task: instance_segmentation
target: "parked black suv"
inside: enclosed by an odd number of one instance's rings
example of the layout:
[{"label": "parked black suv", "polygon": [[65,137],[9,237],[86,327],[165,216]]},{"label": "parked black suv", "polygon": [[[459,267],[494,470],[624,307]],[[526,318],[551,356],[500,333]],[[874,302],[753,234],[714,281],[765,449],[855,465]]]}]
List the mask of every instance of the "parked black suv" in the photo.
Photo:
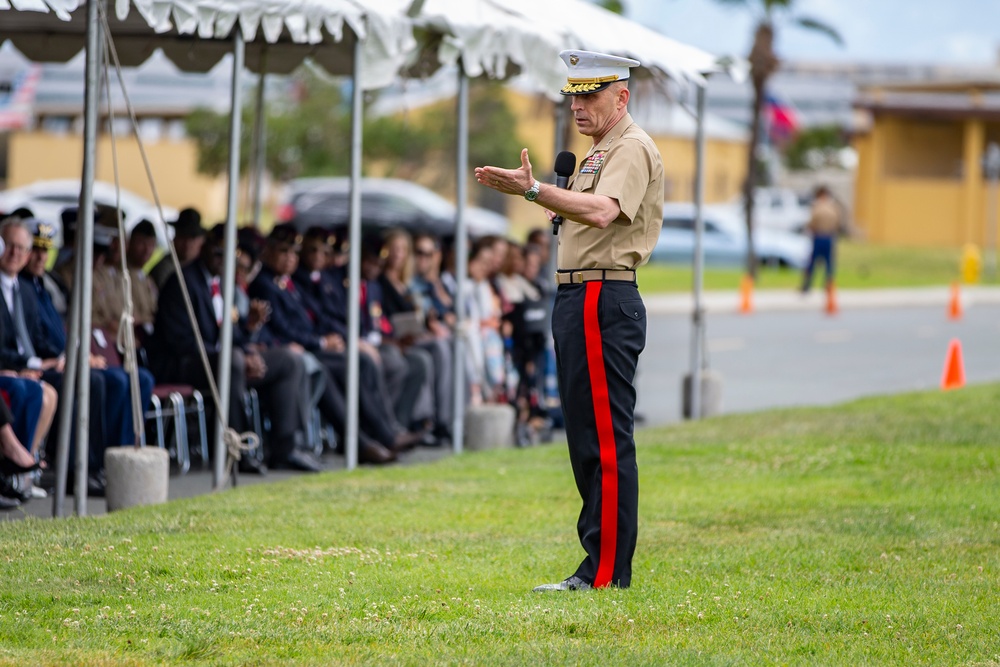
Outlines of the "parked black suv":
[{"label": "parked black suv", "polygon": [[[455,206],[429,189],[411,182],[397,179],[362,178],[361,217],[362,227],[370,230],[402,227],[412,232],[423,231],[443,237],[453,235],[455,228]],[[349,221],[350,179],[345,177],[294,178],[288,185],[288,194],[278,213],[278,222],[291,222],[302,231],[314,226],[334,226],[347,225]],[[469,206],[466,210],[466,222],[471,236],[492,234],[507,235],[507,218],[488,210]]]}]

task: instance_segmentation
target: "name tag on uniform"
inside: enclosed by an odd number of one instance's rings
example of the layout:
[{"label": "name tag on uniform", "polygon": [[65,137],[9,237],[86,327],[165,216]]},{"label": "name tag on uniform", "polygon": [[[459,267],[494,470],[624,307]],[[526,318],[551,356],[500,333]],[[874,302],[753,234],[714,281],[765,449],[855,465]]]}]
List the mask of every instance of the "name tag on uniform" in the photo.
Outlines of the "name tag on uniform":
[{"label": "name tag on uniform", "polygon": [[606,156],[606,152],[602,151],[594,154],[586,158],[578,173],[583,174],[594,174],[598,172],[604,161]]}]

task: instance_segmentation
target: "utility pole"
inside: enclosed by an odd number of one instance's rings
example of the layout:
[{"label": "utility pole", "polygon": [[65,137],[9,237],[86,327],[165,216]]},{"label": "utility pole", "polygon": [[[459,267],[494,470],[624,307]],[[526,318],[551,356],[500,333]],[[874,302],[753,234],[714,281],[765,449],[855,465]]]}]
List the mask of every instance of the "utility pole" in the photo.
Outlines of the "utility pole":
[{"label": "utility pole", "polygon": [[1000,146],[995,142],[989,142],[983,161],[985,175],[989,183],[987,205],[986,209],[985,258],[984,264],[985,275],[991,282],[997,278],[997,241],[998,185],[1000,181]]}]

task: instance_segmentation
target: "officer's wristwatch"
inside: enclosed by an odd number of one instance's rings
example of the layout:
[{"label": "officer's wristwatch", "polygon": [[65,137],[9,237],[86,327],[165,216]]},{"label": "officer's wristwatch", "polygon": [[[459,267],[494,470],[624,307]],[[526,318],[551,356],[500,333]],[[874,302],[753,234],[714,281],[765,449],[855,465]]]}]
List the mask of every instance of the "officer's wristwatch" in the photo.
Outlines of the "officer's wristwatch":
[{"label": "officer's wristwatch", "polygon": [[535,201],[539,195],[541,183],[537,180],[535,180],[531,187],[524,192],[524,198],[528,201]]}]

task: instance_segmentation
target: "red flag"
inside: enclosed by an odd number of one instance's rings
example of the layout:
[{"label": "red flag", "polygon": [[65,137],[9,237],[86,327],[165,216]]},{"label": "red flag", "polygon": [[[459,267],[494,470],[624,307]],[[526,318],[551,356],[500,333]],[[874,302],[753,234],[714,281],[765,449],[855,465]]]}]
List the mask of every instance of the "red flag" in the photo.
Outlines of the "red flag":
[{"label": "red flag", "polygon": [[768,131],[771,141],[780,143],[790,139],[798,132],[799,122],[795,110],[788,104],[780,100],[770,93],[765,96],[765,111],[768,122]]}]

